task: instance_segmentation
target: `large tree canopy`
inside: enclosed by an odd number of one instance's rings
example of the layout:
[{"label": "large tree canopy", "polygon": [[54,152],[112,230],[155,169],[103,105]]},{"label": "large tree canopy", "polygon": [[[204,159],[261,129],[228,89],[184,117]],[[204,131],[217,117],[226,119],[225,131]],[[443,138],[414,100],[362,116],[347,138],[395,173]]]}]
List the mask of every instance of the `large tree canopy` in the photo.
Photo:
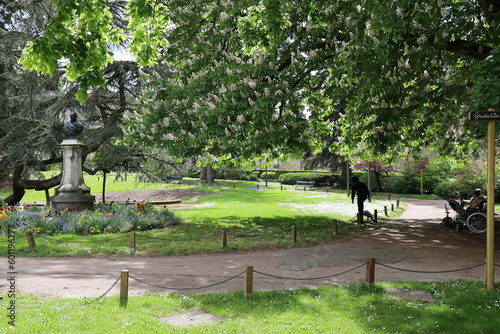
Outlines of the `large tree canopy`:
[{"label": "large tree canopy", "polygon": [[480,135],[480,125],[465,122],[468,110],[500,108],[500,0],[432,0],[366,1],[332,0],[285,1],[281,0],[130,0],[126,11],[129,33],[113,29],[112,16],[108,14],[108,7],[117,1],[82,0],[69,2],[55,2],[58,10],[43,35],[32,41],[21,62],[27,68],[49,73],[60,67],[61,58],[67,62],[65,69],[67,77],[80,83],[81,99],[92,86],[101,82],[100,71],[110,59],[110,51],[105,46],[130,36],[130,48],[141,65],[148,66],[160,62],[174,69],[167,75],[153,75],[148,78],[149,92],[143,98],[143,104],[130,128],[132,137],[148,144],[161,145],[177,156],[203,156],[209,159],[248,159],[258,154],[276,155],[304,151],[310,146],[319,147],[322,136],[329,135],[336,137],[336,144],[331,148],[347,155],[371,158],[375,155],[395,156],[403,150],[417,150],[423,146],[435,146],[449,152],[468,148],[471,139]]}]

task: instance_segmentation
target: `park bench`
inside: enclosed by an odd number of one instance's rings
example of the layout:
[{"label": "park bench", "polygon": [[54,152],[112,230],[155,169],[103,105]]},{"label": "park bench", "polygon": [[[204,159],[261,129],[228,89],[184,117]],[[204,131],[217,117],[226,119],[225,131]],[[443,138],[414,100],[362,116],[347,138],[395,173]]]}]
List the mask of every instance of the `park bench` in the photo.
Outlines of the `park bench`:
[{"label": "park bench", "polygon": [[168,176],[167,178],[166,176],[166,181],[168,182],[172,182],[175,181],[179,182],[183,180],[183,177],[181,176]]},{"label": "park bench", "polygon": [[299,188],[297,187],[303,187],[305,191],[306,189],[307,188],[312,188],[315,184],[315,182],[313,181],[296,181],[295,185],[295,189]]}]

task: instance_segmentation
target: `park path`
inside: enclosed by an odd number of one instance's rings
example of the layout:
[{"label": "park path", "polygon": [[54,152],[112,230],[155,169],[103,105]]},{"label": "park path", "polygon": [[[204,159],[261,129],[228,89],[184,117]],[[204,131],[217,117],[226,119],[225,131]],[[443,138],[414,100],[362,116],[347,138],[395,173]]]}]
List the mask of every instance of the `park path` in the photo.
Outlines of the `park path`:
[{"label": "park path", "polygon": [[[376,265],[375,280],[408,281],[476,280],[484,280],[484,266],[458,271],[454,270],[485,263],[484,235],[478,235],[465,231],[459,234],[440,225],[444,212],[444,200],[401,200],[408,203],[408,208],[403,215],[380,226],[372,226],[352,235],[321,246],[249,253],[236,253],[194,256],[164,256],[152,257],[130,256],[119,258],[16,258],[16,288],[19,292],[44,297],[98,297],[104,294],[110,296],[119,294],[119,283],[110,289],[117,282],[122,270],[128,270],[130,276],[129,295],[139,295],[149,292],[174,292],[182,294],[198,294],[244,290],[246,266],[254,266],[254,292],[269,289],[290,289],[360,281],[365,280],[365,268],[363,264],[366,258],[376,258],[378,263],[391,266]],[[1,264],[1,272],[7,273],[7,259]],[[7,282],[3,280],[0,289],[5,291]],[[497,268],[496,280],[500,279]]]}]

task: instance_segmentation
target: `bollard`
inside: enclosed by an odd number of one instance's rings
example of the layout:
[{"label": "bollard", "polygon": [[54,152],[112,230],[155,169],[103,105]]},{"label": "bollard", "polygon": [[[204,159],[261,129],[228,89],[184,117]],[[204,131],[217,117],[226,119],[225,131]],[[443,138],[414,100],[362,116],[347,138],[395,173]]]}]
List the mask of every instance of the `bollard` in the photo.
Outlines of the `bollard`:
[{"label": "bollard", "polygon": [[258,185],[257,183],[256,188],[259,189],[259,184]]},{"label": "bollard", "polygon": [[388,194],[387,197],[388,195],[388,200],[391,200],[391,195],[389,192]]},{"label": "bollard", "polygon": [[304,191],[307,191],[306,187],[304,187]]},{"label": "bollard", "polygon": [[366,270],[366,282],[372,287],[374,286],[375,276],[375,259],[373,258],[369,258],[367,259]]},{"label": "bollard", "polygon": [[222,233],[222,248],[226,248],[227,246],[227,233],[228,232],[224,231]]},{"label": "bollard", "polygon": [[253,297],[253,266],[247,266],[246,271],[246,279],[245,296],[244,294],[245,299],[252,299]]},{"label": "bollard", "polygon": [[283,185],[281,185],[280,189],[281,187],[281,191],[283,191]]},{"label": "bollard", "polygon": [[391,203],[391,211],[394,211],[394,205],[395,204]]},{"label": "bollard", "polygon": [[387,217],[388,215],[388,211],[387,206],[384,206],[384,212]]},{"label": "bollard", "polygon": [[333,231],[333,235],[336,236],[338,231],[338,224],[336,219],[333,219],[332,224]]},{"label": "bollard", "polygon": [[396,202],[396,205],[399,209],[400,203],[400,198],[398,198]]},{"label": "bollard", "polygon": [[130,234],[130,254],[134,255],[136,251],[136,240],[135,231],[131,231]]},{"label": "bollard", "polygon": [[123,306],[127,304],[128,300],[128,287],[129,271],[127,270],[122,270],[121,272],[120,285],[120,305]]},{"label": "bollard", "polygon": [[377,209],[374,209],[374,221],[377,222],[378,222],[378,213]]},{"label": "bollard", "polygon": [[295,226],[292,226],[292,240],[295,244],[297,240],[297,230]]},{"label": "bollard", "polygon": [[27,233],[25,234],[29,245],[31,249],[34,249],[36,245],[34,238],[31,232],[27,231],[29,232],[25,232]]}]

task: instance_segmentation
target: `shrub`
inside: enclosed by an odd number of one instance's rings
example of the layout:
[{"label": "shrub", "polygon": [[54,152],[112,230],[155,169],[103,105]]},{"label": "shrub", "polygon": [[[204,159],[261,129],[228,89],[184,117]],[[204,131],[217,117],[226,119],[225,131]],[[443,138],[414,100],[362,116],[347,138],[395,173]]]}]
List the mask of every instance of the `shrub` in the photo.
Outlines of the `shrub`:
[{"label": "shrub", "polygon": [[319,185],[319,184],[318,180],[322,180],[323,177],[329,176],[333,179],[333,175],[327,175],[326,176],[324,172],[296,172],[292,173],[287,173],[283,174],[278,177],[278,181],[283,184],[293,185],[298,181],[315,181],[315,185]]},{"label": "shrub", "polygon": [[260,176],[261,179],[268,180],[277,180],[277,174],[274,172],[263,172]]}]

